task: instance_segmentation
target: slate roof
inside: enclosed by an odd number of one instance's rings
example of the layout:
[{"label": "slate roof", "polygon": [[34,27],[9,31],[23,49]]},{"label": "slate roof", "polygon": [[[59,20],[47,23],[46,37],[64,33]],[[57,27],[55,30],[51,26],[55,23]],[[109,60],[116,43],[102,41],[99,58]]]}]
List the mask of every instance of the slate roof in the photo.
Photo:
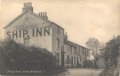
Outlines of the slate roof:
[{"label": "slate roof", "polygon": [[91,50],[83,46],[78,44],[65,39],[64,41],[65,43],[76,47],[77,46],[82,47],[86,49]]}]

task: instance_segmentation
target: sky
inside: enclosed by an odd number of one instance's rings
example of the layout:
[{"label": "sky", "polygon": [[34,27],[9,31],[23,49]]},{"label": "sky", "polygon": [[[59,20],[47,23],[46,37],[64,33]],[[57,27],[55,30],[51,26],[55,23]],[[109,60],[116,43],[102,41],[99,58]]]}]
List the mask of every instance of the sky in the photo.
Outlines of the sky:
[{"label": "sky", "polygon": [[24,1],[25,2],[32,2],[32,4],[34,8],[34,12],[37,13],[41,12],[42,11],[46,11],[48,16],[48,19],[58,24],[65,29],[65,32],[67,32],[68,38],[69,40],[82,45],[85,45],[85,43],[90,37],[94,37],[98,39],[101,42],[105,43],[114,37],[113,36],[113,35],[118,36],[116,35],[120,35],[120,0],[1,0],[0,3],[0,39],[4,39],[4,31],[3,27],[5,26],[16,17],[22,13],[22,9]]}]

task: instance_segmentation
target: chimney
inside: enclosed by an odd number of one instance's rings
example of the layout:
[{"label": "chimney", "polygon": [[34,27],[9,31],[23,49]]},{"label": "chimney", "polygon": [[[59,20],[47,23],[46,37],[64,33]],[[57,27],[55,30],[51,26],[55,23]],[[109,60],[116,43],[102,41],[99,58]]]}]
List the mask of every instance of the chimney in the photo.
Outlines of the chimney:
[{"label": "chimney", "polygon": [[48,20],[47,13],[48,12],[39,12],[39,16],[44,19],[47,20]]},{"label": "chimney", "polygon": [[31,2],[27,2],[25,3],[24,4],[24,8],[23,6],[22,11],[23,13],[28,11],[33,12],[32,2],[31,4]]},{"label": "chimney", "polygon": [[68,38],[67,32],[65,32],[64,37],[65,40],[69,39]]}]

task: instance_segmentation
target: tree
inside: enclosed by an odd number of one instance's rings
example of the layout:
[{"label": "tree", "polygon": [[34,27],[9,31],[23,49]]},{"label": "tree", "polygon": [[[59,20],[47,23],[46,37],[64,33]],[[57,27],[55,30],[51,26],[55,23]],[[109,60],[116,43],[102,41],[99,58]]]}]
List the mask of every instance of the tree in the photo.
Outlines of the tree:
[{"label": "tree", "polygon": [[107,67],[105,68],[109,68],[114,66],[114,67],[118,65],[117,62],[118,64],[118,60],[117,60],[120,55],[120,35],[118,36],[115,38],[115,37],[108,42],[106,43],[106,47],[104,48],[105,50],[104,54],[103,52],[105,59],[106,65]]},{"label": "tree", "polygon": [[118,76],[119,75],[119,71],[120,59],[120,35],[119,35],[115,37],[112,38],[114,39],[109,40],[106,44],[105,48],[103,48],[103,52],[102,53],[105,59],[105,69],[101,74],[101,76],[113,76],[114,73],[114,76]]},{"label": "tree", "polygon": [[87,47],[91,49],[93,52],[93,56],[96,58],[98,55],[100,47],[100,41],[99,43],[98,39],[94,38],[89,38],[89,39],[86,43]]}]

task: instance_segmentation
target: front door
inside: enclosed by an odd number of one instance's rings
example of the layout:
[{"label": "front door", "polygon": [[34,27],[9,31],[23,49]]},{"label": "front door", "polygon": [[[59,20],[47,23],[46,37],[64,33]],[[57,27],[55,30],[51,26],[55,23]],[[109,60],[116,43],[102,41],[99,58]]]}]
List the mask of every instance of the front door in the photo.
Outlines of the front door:
[{"label": "front door", "polygon": [[71,57],[71,67],[73,67],[73,57]]},{"label": "front door", "polygon": [[61,67],[64,67],[64,52],[61,52]]}]

